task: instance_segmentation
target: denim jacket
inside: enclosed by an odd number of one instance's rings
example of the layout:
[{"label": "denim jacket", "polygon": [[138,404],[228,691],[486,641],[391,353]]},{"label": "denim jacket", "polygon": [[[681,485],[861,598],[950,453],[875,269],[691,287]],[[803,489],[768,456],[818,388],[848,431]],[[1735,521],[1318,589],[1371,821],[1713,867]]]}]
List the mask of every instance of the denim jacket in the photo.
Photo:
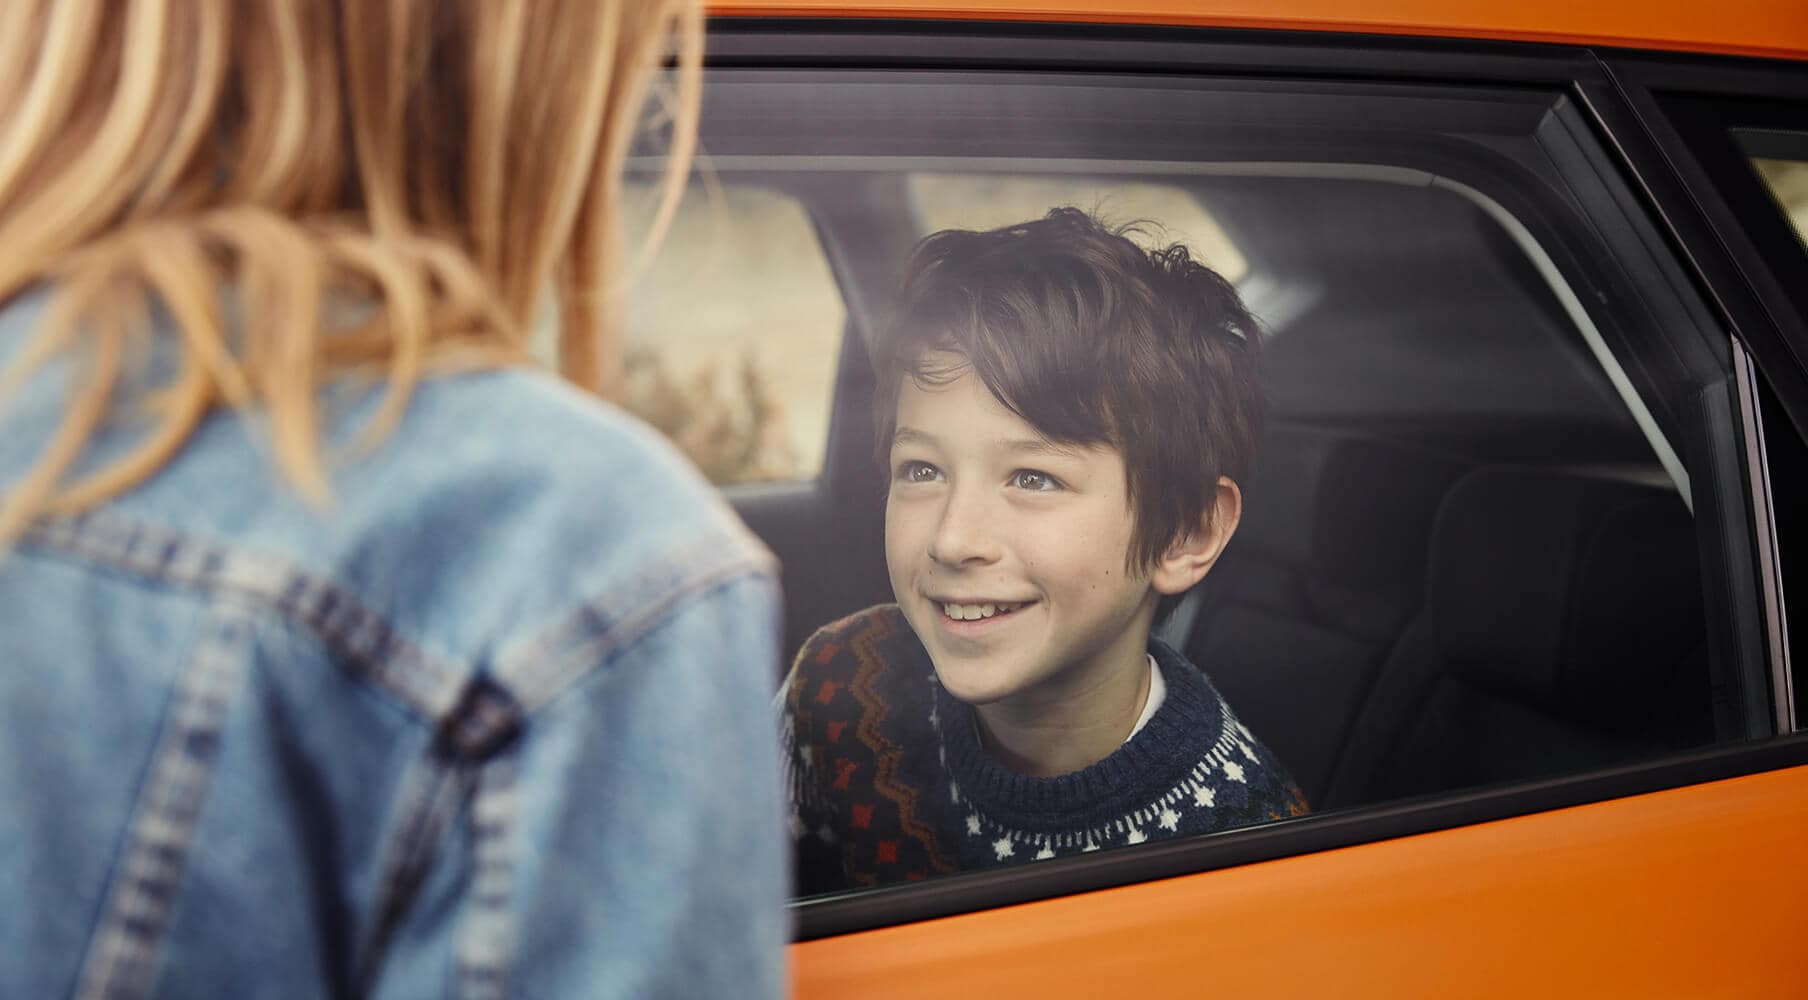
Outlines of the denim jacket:
[{"label": "denim jacket", "polygon": [[[40,524],[0,559],[0,996],[13,997],[406,997],[777,996],[783,988],[787,872],[774,730],[765,706],[780,645],[773,563],[708,486],[651,431],[544,375],[513,371],[436,378],[419,387],[396,431],[371,453],[336,462],[330,509],[313,508],[275,475],[267,431],[255,418],[215,414],[162,472],[98,511]],[[64,373],[51,368],[0,413],[0,488],[16,484],[62,415]],[[327,441],[342,452],[377,406],[377,389],[345,387],[321,413]],[[0,356],[13,356],[43,307],[34,294],[0,308]],[[103,430],[93,461],[122,453],[146,428],[126,415]],[[148,369],[170,363],[153,347]]]}]

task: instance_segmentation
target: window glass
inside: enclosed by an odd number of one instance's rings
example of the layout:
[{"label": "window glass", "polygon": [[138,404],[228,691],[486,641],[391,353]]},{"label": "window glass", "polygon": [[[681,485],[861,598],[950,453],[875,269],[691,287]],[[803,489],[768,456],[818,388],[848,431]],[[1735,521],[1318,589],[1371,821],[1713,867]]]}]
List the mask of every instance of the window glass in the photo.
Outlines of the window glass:
[{"label": "window glass", "polygon": [[[1725,697],[1745,668],[1716,602],[1737,589],[1718,544],[1751,545],[1725,512],[1739,504],[1727,339],[1644,219],[1627,215],[1623,183],[1557,93],[1064,76],[1057,87],[1030,75],[721,72],[715,79],[703,136],[725,183],[766,184],[802,201],[843,259],[852,328],[880,374],[849,373],[834,418],[859,428],[885,392],[888,461],[838,449],[825,491],[792,509],[761,504],[757,526],[784,564],[787,605],[824,631],[790,636],[796,664],[780,697],[804,894],[1056,860],[1368,805],[1495,788],[1614,767],[1745,736],[1744,708]],[[1082,225],[1028,249],[1000,238],[937,275],[908,275],[912,248],[929,233],[1017,226],[1066,206],[1149,227],[1144,251],[1176,243],[1227,279],[1261,331],[1259,391],[1266,420],[1237,479],[1238,527],[1161,622],[1111,616],[1153,578],[1124,574],[1145,509],[1129,495],[1219,500],[1217,479],[1189,487],[1242,414],[1232,372],[1247,329],[1220,285],[1089,270],[1072,259],[1126,260]],[[1134,681],[1103,739],[1055,711],[1104,688],[1043,682],[1101,662],[1100,634],[1144,630],[1112,650],[1111,670]],[[916,381],[892,359],[949,340],[990,351],[997,392],[957,366]],[[1140,332],[1094,328],[1127,307],[1156,302]],[[1115,405],[1129,416],[1090,439],[1063,438]],[[1107,518],[1068,517],[1103,494],[1119,505]],[[1126,488],[1095,464],[1101,450],[1124,464]],[[1123,338],[1123,353],[1095,349],[1102,337]]]},{"label": "window glass", "polygon": [[924,233],[955,228],[980,230],[1009,225],[1037,217],[1053,206],[1068,205],[1082,208],[1115,225],[1139,224],[1147,229],[1134,235],[1143,242],[1187,245],[1196,257],[1233,283],[1243,280],[1249,264],[1205,207],[1187,190],[1172,185],[1088,177],[1032,177],[977,174],[915,173],[909,178],[911,203]]},{"label": "window glass", "polygon": [[[755,186],[692,183],[667,236],[630,288],[626,341],[629,408],[670,437],[718,484],[808,479],[821,469],[845,313],[843,302],[805,205],[792,196]],[[630,185],[626,195],[628,233],[644,233],[651,222],[657,189],[651,185]]]}]

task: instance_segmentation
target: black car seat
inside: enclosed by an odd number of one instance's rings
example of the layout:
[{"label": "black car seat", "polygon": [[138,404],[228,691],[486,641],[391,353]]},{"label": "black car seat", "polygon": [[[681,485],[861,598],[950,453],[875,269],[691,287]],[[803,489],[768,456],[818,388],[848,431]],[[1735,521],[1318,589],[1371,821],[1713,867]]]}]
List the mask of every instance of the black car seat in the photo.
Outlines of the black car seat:
[{"label": "black car seat", "polygon": [[1535,469],[1486,467],[1456,483],[1441,507],[1432,540],[1425,606],[1386,661],[1351,732],[1320,804],[1334,807],[1592,768],[1708,742],[1713,734],[1702,597],[1693,521],[1678,495],[1669,489]]},{"label": "black car seat", "polygon": [[1440,499],[1467,467],[1436,453],[1404,445],[1303,428],[1278,426],[1267,434],[1261,466],[1246,486],[1243,523],[1220,562],[1197,589],[1198,610],[1186,623],[1185,651],[1209,676],[1239,716],[1280,758],[1313,804],[1321,797],[1352,720],[1363,705],[1376,672],[1422,602],[1431,527]]}]

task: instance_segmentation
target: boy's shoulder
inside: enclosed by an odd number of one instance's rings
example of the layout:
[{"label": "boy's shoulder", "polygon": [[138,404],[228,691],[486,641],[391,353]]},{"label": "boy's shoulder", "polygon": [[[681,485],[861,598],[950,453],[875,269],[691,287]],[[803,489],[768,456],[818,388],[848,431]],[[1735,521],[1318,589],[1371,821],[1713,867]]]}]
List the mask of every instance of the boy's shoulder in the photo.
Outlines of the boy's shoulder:
[{"label": "boy's shoulder", "polygon": [[800,844],[799,879],[806,892],[908,881],[957,870],[957,849],[942,833],[941,807],[946,800],[947,774],[939,765],[933,666],[896,605],[879,605],[822,627],[803,645],[788,679],[782,732],[788,748],[794,835]]},{"label": "boy's shoulder", "polygon": [[913,664],[920,646],[896,604],[882,604],[866,609],[820,627],[803,645],[792,665],[787,694],[788,706],[794,714],[808,710],[808,704],[830,705],[836,700],[838,694],[864,676],[869,677]]},{"label": "boy's shoulder", "polygon": [[894,772],[903,758],[937,743],[934,715],[935,697],[933,666],[895,604],[872,607],[818,629],[799,652],[782,693],[785,732],[792,749],[828,784],[831,797],[851,790],[849,772],[868,773],[881,762],[890,762],[885,769]]}]

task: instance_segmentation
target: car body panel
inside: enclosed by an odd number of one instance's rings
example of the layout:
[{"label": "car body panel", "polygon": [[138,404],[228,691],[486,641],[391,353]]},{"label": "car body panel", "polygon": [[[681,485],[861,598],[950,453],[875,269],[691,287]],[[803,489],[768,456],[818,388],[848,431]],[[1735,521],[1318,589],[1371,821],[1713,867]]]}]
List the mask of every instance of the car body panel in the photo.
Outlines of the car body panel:
[{"label": "car body panel", "polygon": [[1652,0],[1645,2],[1574,3],[1563,0],[1493,0],[1459,5],[1431,0],[1294,0],[1281,4],[1242,0],[991,0],[981,3],[959,0],[711,0],[710,13],[717,16],[815,16],[1057,21],[1393,34],[1614,46],[1808,60],[1808,6],[1797,0],[1750,0],[1705,6],[1692,0]]},{"label": "car body panel", "polygon": [[1799,907],[1808,890],[1808,767],[1797,767],[1199,874],[793,945],[796,997],[1031,997],[1184,994],[1370,997],[1667,996],[1784,996],[1808,989],[1808,949],[1803,949]]}]

